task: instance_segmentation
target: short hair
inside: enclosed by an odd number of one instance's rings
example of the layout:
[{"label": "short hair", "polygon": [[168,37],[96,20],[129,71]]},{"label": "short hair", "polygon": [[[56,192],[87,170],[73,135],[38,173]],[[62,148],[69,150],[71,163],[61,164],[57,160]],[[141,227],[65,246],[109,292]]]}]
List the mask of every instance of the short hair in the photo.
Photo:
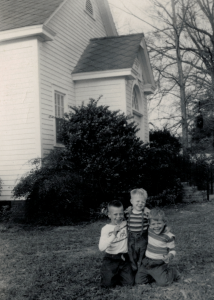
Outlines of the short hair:
[{"label": "short hair", "polygon": [[109,207],[113,206],[114,207],[119,207],[117,208],[122,207],[123,207],[123,203],[122,205],[121,201],[117,200],[114,200],[108,203],[108,210],[109,208]]},{"label": "short hair", "polygon": [[137,195],[142,195],[140,196],[144,197],[145,200],[147,200],[148,196],[147,191],[142,188],[138,189],[133,189],[130,193],[132,199],[132,196]]},{"label": "short hair", "polygon": [[167,223],[167,219],[165,214],[164,211],[159,208],[154,208],[150,210],[149,215],[149,223],[152,220],[161,220],[165,222],[166,223]]}]

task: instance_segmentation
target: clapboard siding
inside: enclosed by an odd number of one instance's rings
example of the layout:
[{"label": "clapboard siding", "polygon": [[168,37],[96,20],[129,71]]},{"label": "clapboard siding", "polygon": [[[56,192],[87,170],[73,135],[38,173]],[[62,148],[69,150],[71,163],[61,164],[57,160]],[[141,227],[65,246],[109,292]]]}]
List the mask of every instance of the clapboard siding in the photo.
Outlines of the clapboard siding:
[{"label": "clapboard siding", "polygon": [[102,79],[79,81],[75,82],[75,97],[77,106],[81,105],[82,103],[87,104],[90,98],[97,99],[102,95],[99,103],[102,105],[107,105],[112,110],[119,110],[122,112],[126,113],[126,107],[125,84],[125,78],[114,78],[112,79]]},{"label": "clapboard siding", "polygon": [[[11,145],[1,145],[1,150],[2,152],[0,153],[4,153],[4,152],[8,153],[12,153],[14,150],[9,147]],[[22,153],[23,150],[25,150],[25,145],[22,144],[18,145],[16,143],[16,153],[20,153],[18,152]],[[35,149],[35,143],[30,143],[27,148],[30,149]]]},{"label": "clapboard siding", "polygon": [[144,87],[143,82],[139,82],[139,86],[141,91],[141,94],[143,98],[143,126],[144,138],[144,142],[149,142],[149,131],[148,118],[147,103],[147,99],[145,94],[144,93]]},{"label": "clapboard siding", "polygon": [[31,166],[28,161],[36,157],[41,156],[40,138],[39,131],[40,126],[39,115],[39,109],[38,52],[38,42],[36,38],[28,40],[16,41],[12,43],[5,43],[0,45],[0,78],[1,82],[0,87],[0,122],[1,126],[0,135],[1,144],[0,151],[0,177],[3,182],[3,187],[0,199],[1,201],[12,200],[11,190],[12,190],[16,181],[24,174],[30,170]]},{"label": "clapboard siding", "polygon": [[126,83],[126,97],[127,113],[128,115],[132,114],[132,90],[133,80],[127,80]]},{"label": "clapboard siding", "polygon": [[[71,73],[91,38],[106,36],[105,30],[100,17],[98,8],[95,0],[93,0],[95,16],[95,20],[92,19],[84,10],[85,1],[73,0],[68,0],[46,25],[56,33],[54,40],[50,42],[40,43],[39,47],[40,75],[41,111],[42,150],[43,157],[55,144],[54,119],[49,117],[55,115],[54,98],[53,100],[54,91],[58,88],[66,94],[67,105],[75,105],[74,92],[74,84],[72,80]],[[67,106],[65,110],[69,110]]]}]

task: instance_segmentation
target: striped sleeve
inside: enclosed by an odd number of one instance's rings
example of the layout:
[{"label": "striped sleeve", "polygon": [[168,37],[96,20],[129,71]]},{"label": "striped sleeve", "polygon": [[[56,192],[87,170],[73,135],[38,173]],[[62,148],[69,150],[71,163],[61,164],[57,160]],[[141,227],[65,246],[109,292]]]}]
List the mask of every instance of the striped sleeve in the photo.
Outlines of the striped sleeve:
[{"label": "striped sleeve", "polygon": [[144,231],[148,230],[149,224],[149,218],[148,220],[150,210],[146,207],[144,209],[144,220],[143,229]]},{"label": "striped sleeve", "polygon": [[174,257],[176,253],[175,250],[175,237],[172,233],[168,232],[166,234],[166,232],[159,234],[155,234],[153,230],[149,228],[148,235],[148,243],[146,253],[146,257],[148,257],[154,259],[162,259],[162,261],[164,257],[170,253],[171,253]]}]

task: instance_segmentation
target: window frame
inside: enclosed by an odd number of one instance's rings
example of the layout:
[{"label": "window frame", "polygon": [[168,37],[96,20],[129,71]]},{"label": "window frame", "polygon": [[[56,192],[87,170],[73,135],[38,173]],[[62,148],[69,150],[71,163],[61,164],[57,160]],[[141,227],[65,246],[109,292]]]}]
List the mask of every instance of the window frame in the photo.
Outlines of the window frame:
[{"label": "window frame", "polygon": [[134,116],[140,117],[140,132],[139,130],[137,134],[143,141],[144,135],[144,126],[143,109],[143,105],[144,97],[143,99],[142,95],[138,81],[139,80],[134,80],[132,87],[131,100],[131,106],[133,102],[133,95],[135,87],[136,87],[137,91],[138,100],[139,110],[136,110],[132,105],[132,115],[135,122],[136,122]]},{"label": "window frame", "polygon": [[132,91],[132,109],[136,111],[140,111],[140,103],[138,95],[138,92],[135,84]]},{"label": "window frame", "polygon": [[68,107],[67,96],[68,92],[67,90],[56,85],[52,85],[52,91],[53,107],[54,125],[53,124],[54,134],[54,147],[64,147],[64,144],[62,143],[57,143],[56,137],[57,139],[56,128],[56,121],[55,116],[56,118],[55,105],[55,93],[58,93],[64,96],[63,101],[64,99],[64,113],[67,113],[68,111]]},{"label": "window frame", "polygon": [[[140,89],[139,85],[138,85],[137,81],[134,81],[133,84],[132,88],[131,101],[132,110],[132,114],[134,113],[139,116],[143,116],[142,109],[143,111],[143,104],[142,106],[143,99]],[[137,90],[136,94],[137,96],[138,104],[139,108],[137,110],[133,105],[133,94],[135,90],[135,86]]]}]

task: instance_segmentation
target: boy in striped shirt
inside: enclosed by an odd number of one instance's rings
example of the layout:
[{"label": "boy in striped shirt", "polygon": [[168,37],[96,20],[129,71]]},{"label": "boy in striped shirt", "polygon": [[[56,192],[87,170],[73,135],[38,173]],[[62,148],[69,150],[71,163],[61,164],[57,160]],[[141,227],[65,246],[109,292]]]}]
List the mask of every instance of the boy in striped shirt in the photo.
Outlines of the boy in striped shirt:
[{"label": "boy in striped shirt", "polygon": [[168,266],[168,263],[174,258],[175,254],[175,236],[169,230],[166,226],[167,222],[165,214],[160,208],[155,208],[150,211],[149,216],[148,244],[146,251],[146,256],[143,260],[141,267],[139,269],[135,279],[135,282],[139,284],[152,282],[150,280],[155,280],[158,286],[165,286],[171,283],[176,280],[180,278],[178,271],[174,268]]},{"label": "boy in striped shirt", "polygon": [[132,205],[131,209],[128,208],[128,251],[131,264],[133,271],[137,271],[140,266],[142,262],[143,257],[144,257],[148,241],[148,215],[150,211],[149,209],[145,207],[146,202],[147,198],[147,192],[143,189],[135,189],[130,192],[131,196],[130,201]]}]

